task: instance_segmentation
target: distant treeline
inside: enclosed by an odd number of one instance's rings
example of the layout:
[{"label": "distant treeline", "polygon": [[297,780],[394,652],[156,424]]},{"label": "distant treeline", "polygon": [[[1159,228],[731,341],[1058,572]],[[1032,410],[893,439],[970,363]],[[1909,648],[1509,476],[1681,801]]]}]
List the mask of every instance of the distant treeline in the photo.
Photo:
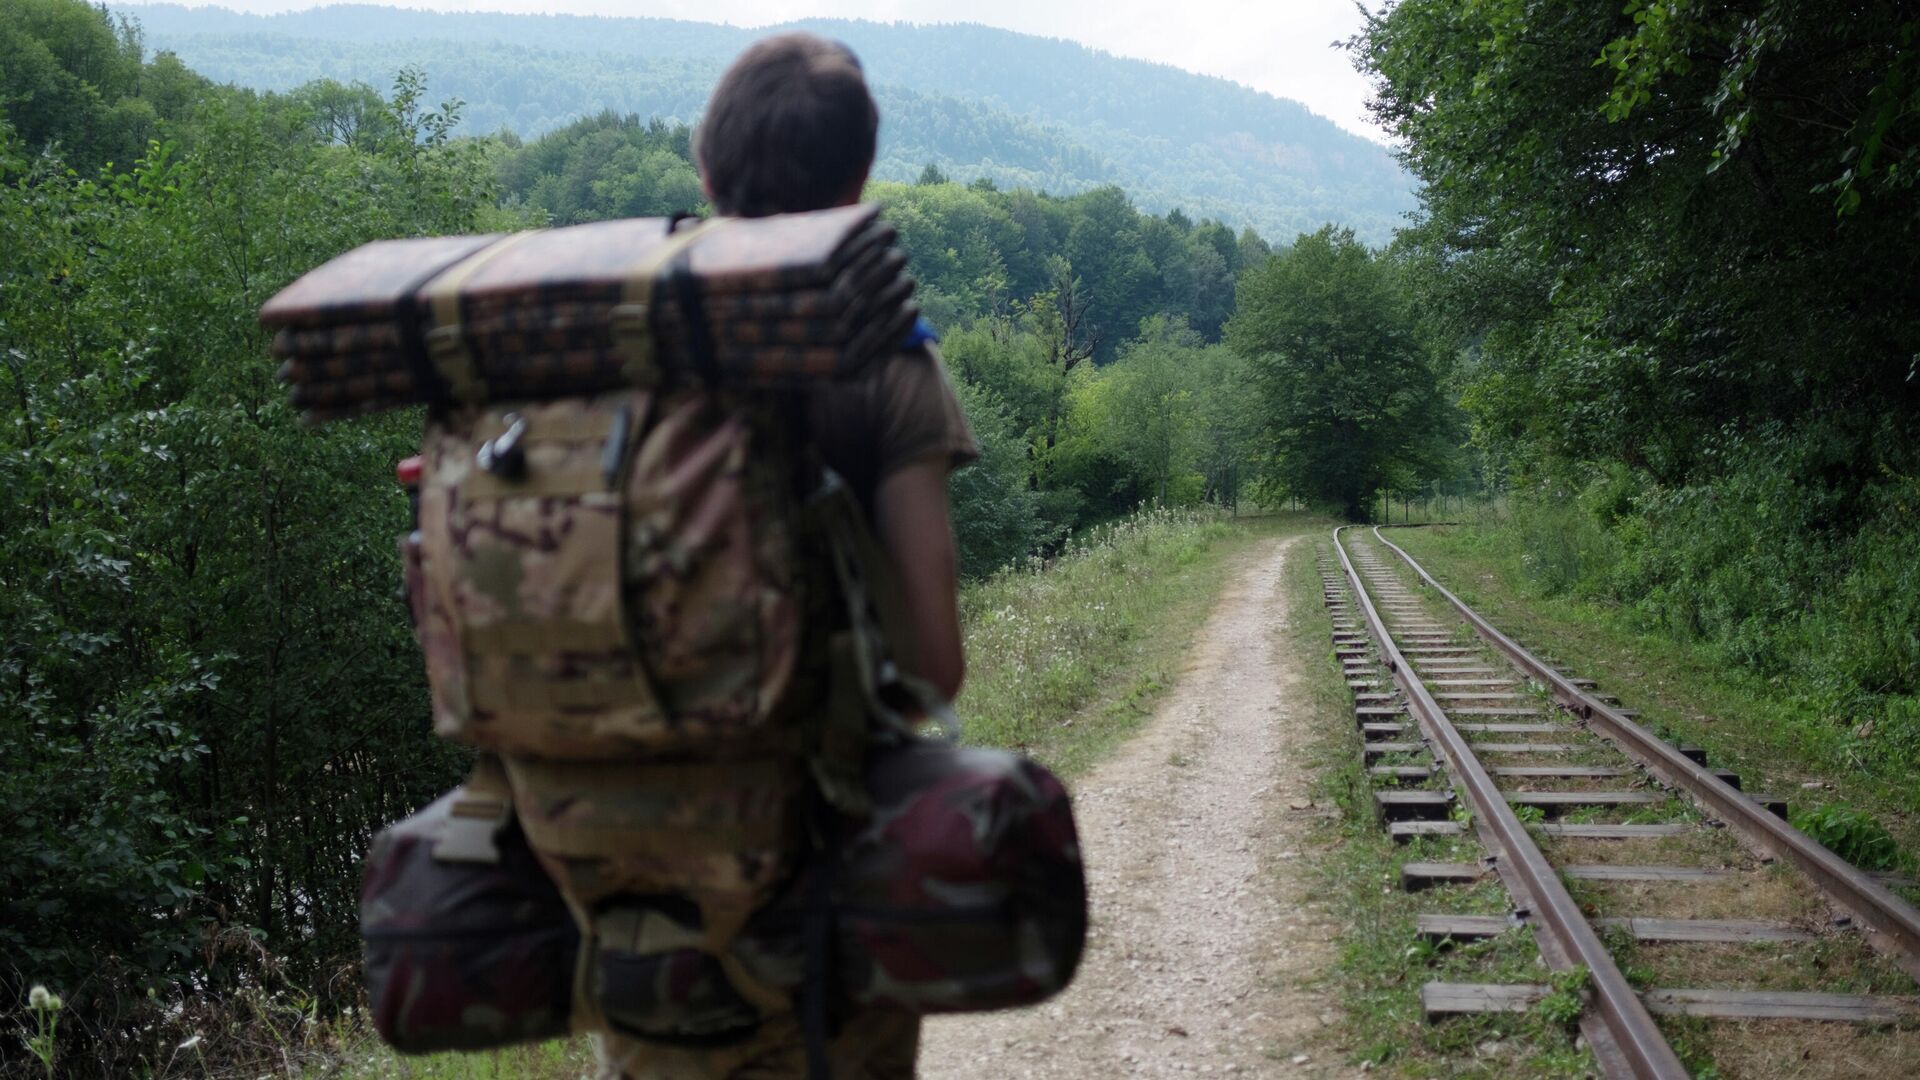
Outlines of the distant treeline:
[{"label": "distant treeline", "polygon": [[[1019,34],[975,24],[928,25],[808,19],[798,25],[847,42],[862,57],[884,112],[877,178],[907,182],[929,161],[963,181],[986,177],[1003,186],[1073,193],[1118,182],[1141,204],[1161,214],[1176,207],[1285,238],[1336,220],[1373,245],[1384,243],[1414,205],[1409,179],[1388,151],[1289,101],[1170,66],[1111,56],[1068,41]],[[465,134],[509,129],[531,139],[607,109],[685,122],[695,120],[722,65],[767,30],[673,20],[429,11],[347,5],[262,17],[211,9],[154,5],[137,9],[153,40],[215,79],[284,92],[321,78],[385,86],[400,67],[419,68],[439,93],[460,98]]]}]

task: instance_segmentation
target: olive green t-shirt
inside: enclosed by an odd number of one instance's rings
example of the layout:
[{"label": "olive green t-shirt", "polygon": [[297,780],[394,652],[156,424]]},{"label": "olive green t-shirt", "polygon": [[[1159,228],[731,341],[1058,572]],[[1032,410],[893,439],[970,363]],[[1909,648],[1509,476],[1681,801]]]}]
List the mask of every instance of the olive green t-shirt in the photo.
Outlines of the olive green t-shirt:
[{"label": "olive green t-shirt", "polygon": [[929,344],[897,352],[860,380],[828,386],[816,392],[811,414],[812,433],[827,465],[843,476],[869,510],[879,483],[896,469],[928,459],[942,459],[950,471],[976,459],[981,454],[937,351]]}]

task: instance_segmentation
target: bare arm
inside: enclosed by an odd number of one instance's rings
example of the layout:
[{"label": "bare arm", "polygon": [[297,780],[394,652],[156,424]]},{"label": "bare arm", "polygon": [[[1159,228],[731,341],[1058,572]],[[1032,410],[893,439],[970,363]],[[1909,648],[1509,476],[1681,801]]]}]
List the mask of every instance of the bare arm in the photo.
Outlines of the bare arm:
[{"label": "bare arm", "polygon": [[925,680],[950,701],[958,693],[965,674],[956,592],[956,557],[947,492],[947,462],[931,456],[895,470],[879,481],[874,508],[879,541],[892,559],[912,626],[914,655],[900,657],[907,670]]}]

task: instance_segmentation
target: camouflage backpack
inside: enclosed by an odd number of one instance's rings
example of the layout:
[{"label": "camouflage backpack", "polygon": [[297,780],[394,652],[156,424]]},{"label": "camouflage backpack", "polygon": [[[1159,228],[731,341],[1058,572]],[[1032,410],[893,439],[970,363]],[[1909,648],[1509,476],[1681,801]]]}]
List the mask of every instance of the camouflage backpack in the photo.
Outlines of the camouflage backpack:
[{"label": "camouflage backpack", "polygon": [[[765,985],[734,962],[728,948],[748,919],[793,873],[807,846],[811,799],[854,813],[867,809],[860,778],[875,710],[881,641],[847,537],[859,510],[827,473],[809,491],[792,408],[777,399],[700,388],[620,390],[587,398],[442,410],[428,422],[419,487],[420,531],[407,543],[416,620],[432,687],[436,731],[483,751],[482,765],[452,805],[436,854],[449,861],[495,859],[497,832],[513,817],[582,926],[582,987],[600,978],[594,968],[681,963],[671,955],[689,947],[712,959],[725,974],[716,1008],[635,1013],[622,1028],[663,1041],[698,1041],[751,1030],[762,1013],[790,1008],[790,995]],[[599,1027],[605,995],[578,993],[572,1009],[577,1025]]]}]

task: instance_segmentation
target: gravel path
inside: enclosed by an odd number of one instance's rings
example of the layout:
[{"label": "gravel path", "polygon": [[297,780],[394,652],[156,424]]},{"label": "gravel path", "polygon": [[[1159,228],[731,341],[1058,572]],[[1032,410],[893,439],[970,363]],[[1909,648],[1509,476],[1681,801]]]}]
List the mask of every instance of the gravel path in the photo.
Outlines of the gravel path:
[{"label": "gravel path", "polygon": [[933,1019],[927,1026],[919,1065],[925,1080],[1076,1080],[1114,1076],[1313,1076],[1353,1074],[1315,1035],[1338,1015],[1311,982],[1333,959],[1333,924],[1315,903],[1303,856],[1314,818],[1305,753],[1310,737],[1297,697],[1301,657],[1284,653],[1274,635],[1287,619],[1282,573],[1288,559],[1311,557],[1293,537],[1262,545],[1242,557],[1188,659],[1185,673],[1144,731],[1075,786],[1076,809],[1090,873],[1094,922],[1089,948],[1073,987],[1041,1007],[1016,1012]]}]

